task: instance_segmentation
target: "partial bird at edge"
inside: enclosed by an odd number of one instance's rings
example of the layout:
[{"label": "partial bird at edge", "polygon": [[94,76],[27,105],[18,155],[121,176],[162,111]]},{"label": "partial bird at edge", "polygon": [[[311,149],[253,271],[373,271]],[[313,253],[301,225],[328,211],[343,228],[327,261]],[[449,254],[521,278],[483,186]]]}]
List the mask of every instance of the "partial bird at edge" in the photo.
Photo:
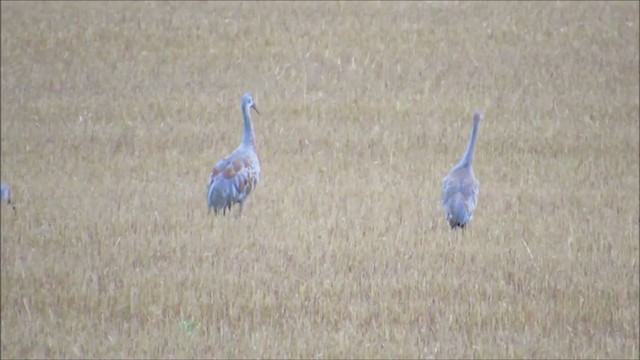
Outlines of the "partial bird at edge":
[{"label": "partial bird at edge", "polygon": [[10,204],[14,212],[16,212],[16,209],[11,197],[11,189],[10,185],[6,184],[2,183],[4,184],[0,184],[0,200],[2,201],[6,201],[9,206]]}]

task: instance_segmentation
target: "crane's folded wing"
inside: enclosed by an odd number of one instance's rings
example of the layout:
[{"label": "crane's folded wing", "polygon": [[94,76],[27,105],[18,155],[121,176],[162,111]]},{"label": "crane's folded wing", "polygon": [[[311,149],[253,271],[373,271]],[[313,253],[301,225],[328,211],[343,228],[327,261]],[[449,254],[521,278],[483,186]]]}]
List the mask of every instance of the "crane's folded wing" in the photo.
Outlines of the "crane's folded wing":
[{"label": "crane's folded wing", "polygon": [[226,158],[220,161],[213,170],[210,183],[212,186],[215,182],[215,186],[219,191],[229,201],[233,202],[238,201],[249,195],[253,189],[257,186],[259,180],[251,162],[247,157],[238,156]]},{"label": "crane's folded wing", "polygon": [[471,179],[462,179],[452,178],[446,177],[443,182],[442,193],[442,202],[445,203],[456,194],[461,194],[465,200],[467,202],[475,208],[475,205],[479,190],[479,184],[477,180]]}]

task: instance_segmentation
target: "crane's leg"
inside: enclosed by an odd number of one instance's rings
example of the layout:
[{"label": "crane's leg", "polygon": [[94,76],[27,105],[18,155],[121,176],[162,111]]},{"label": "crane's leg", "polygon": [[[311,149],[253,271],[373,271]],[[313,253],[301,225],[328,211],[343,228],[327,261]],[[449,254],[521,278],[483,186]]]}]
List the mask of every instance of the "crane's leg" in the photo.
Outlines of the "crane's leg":
[{"label": "crane's leg", "polygon": [[243,207],[244,205],[244,201],[240,201],[239,204],[239,209],[238,213],[237,218],[241,218],[242,216]]},{"label": "crane's leg", "polygon": [[229,211],[231,214],[231,203],[228,203],[230,204],[224,206],[223,211],[223,216],[226,216],[226,211]]}]

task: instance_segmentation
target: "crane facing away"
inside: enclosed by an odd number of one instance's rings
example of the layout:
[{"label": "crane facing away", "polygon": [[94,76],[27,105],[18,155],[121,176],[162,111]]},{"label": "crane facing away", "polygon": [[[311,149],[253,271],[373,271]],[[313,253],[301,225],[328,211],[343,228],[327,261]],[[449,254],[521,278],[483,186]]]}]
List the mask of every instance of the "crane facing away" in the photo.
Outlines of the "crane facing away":
[{"label": "crane facing away", "polygon": [[238,216],[241,216],[244,203],[253,190],[258,186],[260,174],[260,166],[255,141],[255,135],[251,119],[250,109],[254,109],[260,115],[251,93],[245,93],[242,98],[241,107],[244,123],[244,131],[242,141],[238,147],[229,155],[217,162],[212,171],[208,186],[208,204],[209,210],[213,209],[216,215],[221,209],[224,214],[231,209],[232,205],[239,203]]},{"label": "crane facing away", "polygon": [[467,224],[472,220],[474,211],[476,207],[480,184],[475,177],[473,169],[473,159],[477,136],[479,123],[484,117],[483,112],[475,112],[473,116],[473,127],[471,137],[467,149],[459,163],[455,165],[447,176],[443,179],[442,190],[442,204],[445,210],[447,220],[452,229],[459,228],[464,229]]}]

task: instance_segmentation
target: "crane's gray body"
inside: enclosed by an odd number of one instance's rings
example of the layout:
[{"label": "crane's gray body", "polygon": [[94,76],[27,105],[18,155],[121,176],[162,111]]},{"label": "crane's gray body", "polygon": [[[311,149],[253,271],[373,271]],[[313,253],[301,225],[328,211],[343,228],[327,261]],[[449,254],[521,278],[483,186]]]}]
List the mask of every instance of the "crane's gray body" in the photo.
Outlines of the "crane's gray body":
[{"label": "crane's gray body", "polygon": [[442,204],[445,210],[446,218],[451,228],[464,228],[472,219],[477,203],[480,183],[475,177],[473,169],[473,155],[476,142],[479,123],[483,117],[483,113],[475,112],[473,119],[473,128],[471,137],[466,151],[459,163],[455,165],[448,175],[443,179],[442,192]]},{"label": "crane's gray body", "polygon": [[218,162],[214,167],[209,180],[208,189],[208,205],[209,209],[213,209],[216,214],[222,209],[224,215],[234,204],[239,203],[239,213],[241,215],[244,203],[252,192],[258,185],[260,177],[260,166],[255,143],[255,136],[251,120],[250,113],[251,108],[258,111],[250,93],[245,93],[242,99],[242,110],[244,118],[244,130],[243,139],[240,145],[230,154]]}]

